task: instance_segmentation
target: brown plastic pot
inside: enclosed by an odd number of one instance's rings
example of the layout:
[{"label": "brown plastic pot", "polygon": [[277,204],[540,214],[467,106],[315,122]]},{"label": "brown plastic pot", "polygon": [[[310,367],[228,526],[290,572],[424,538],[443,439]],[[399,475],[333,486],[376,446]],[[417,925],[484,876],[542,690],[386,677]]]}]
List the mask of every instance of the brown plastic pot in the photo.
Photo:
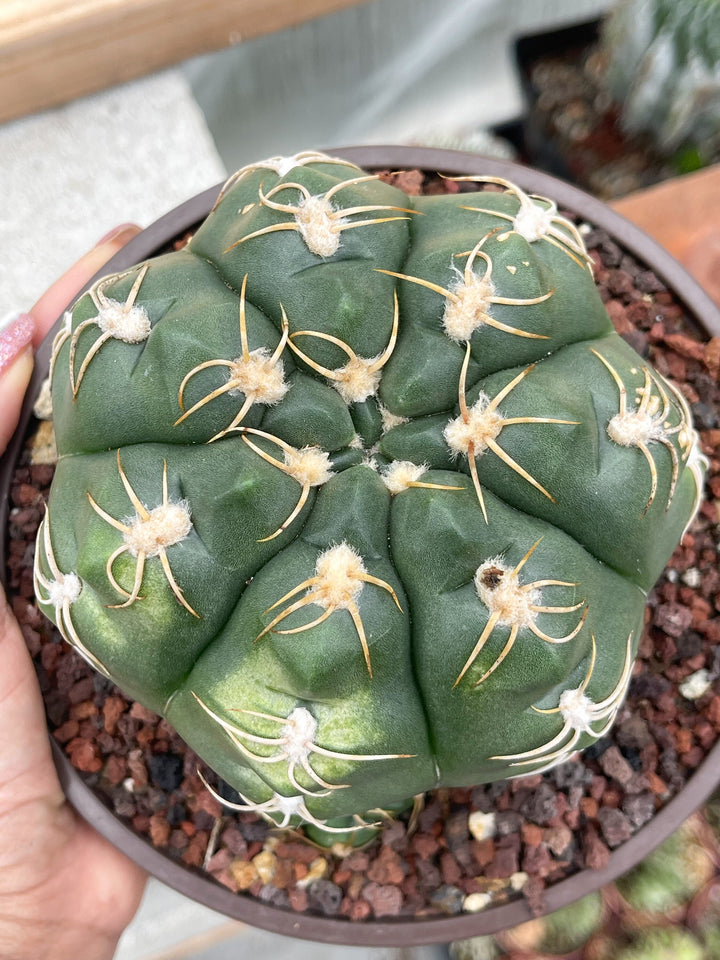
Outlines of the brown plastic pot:
[{"label": "brown plastic pot", "polygon": [[[404,946],[442,942],[495,933],[531,919],[530,910],[523,899],[492,907],[480,913],[428,918],[354,922],[343,919],[297,913],[232,892],[201,871],[186,866],[165,855],[123,823],[86,784],[52,737],[53,755],[65,793],[75,809],[103,835],[148,872],[185,895],[227,916],[281,934],[330,943],[378,946]],[[554,177],[511,163],[456,151],[402,147],[368,146],[330,150],[367,169],[421,169],[454,175],[479,174],[509,178],[528,192],[548,195],[589,222],[608,231],[620,245],[653,270],[673,290],[706,335],[720,336],[720,310],[678,262],[643,232],[601,202]],[[720,780],[720,741],[680,792],[647,824],[612,854],[604,870],[586,869],[546,889],[547,912],[554,911],[607,884],[639,862],[678,827],[712,792]],[[102,274],[123,270],[168,248],[171,241],[197,226],[208,214],[219,192],[215,186],[181,205],[141,232],[103,268]],[[38,350],[36,367],[16,433],[0,465],[0,529],[6,529],[9,491],[13,468],[24,443],[32,415],[32,406],[48,367],[53,331]],[[0,540],[0,578],[5,579],[5,539]]]}]

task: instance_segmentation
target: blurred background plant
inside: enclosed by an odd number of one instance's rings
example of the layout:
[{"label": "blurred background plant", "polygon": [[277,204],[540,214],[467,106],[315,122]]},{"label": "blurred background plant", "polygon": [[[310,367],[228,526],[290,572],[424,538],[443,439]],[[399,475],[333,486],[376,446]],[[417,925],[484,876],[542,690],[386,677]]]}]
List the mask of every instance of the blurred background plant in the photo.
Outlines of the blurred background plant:
[{"label": "blurred background plant", "polygon": [[492,937],[479,937],[453,943],[449,949],[451,960],[549,960],[554,957],[569,960],[718,960],[720,956],[720,794],[718,790],[703,811],[696,814],[643,862],[612,885],[550,915],[536,919]]},{"label": "blurred background plant", "polygon": [[662,155],[676,158],[677,164],[705,166],[715,158],[720,147],[720,0],[620,0],[604,23],[601,35],[601,46],[607,61],[607,85],[619,107],[621,127],[630,134],[648,133]]},{"label": "blurred background plant", "polygon": [[584,187],[605,199],[612,199],[663,180],[706,167],[720,160],[720,0],[618,0],[603,20],[590,20],[556,31],[521,37],[515,48],[528,109],[518,126],[509,130],[525,159]]}]

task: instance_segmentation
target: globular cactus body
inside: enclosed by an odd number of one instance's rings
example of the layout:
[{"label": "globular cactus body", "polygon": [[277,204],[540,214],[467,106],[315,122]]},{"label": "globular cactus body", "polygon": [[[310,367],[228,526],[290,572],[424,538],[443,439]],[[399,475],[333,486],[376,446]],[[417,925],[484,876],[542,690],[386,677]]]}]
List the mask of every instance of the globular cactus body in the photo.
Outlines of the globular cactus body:
[{"label": "globular cactus body", "polygon": [[241,795],[240,809],[256,809],[279,825],[310,823],[331,839],[438,785],[467,785],[542,770],[571,756],[608,730],[626,693],[649,591],[699,503],[703,466],[685,400],[615,334],[597,293],[582,237],[551,205],[501,180],[500,190],[414,199],[343,161],[302,154],[250,166],[234,176],[187,248],[105,280],[76,303],[54,343],[52,378],[59,462],[37,549],[36,588],[41,607],[82,654],[135,698],[166,716],[197,752]]}]

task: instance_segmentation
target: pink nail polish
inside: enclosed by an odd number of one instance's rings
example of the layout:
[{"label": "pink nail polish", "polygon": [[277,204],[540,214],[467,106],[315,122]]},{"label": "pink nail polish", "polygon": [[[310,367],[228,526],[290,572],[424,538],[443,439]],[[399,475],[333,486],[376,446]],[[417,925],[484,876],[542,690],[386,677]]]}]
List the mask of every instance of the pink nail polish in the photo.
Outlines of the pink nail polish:
[{"label": "pink nail polish", "polygon": [[18,314],[0,333],[0,375],[9,367],[21,352],[31,343],[35,328],[34,319],[28,314]]},{"label": "pink nail polish", "polygon": [[116,239],[125,232],[136,229],[133,223],[124,223],[113,228],[99,239],[95,245],[97,247]]}]

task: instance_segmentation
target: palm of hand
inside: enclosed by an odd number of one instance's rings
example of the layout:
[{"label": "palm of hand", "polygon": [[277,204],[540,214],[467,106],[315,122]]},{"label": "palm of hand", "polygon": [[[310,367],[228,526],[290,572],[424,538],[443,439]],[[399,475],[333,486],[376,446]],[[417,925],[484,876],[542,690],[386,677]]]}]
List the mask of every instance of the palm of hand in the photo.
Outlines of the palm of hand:
[{"label": "palm of hand", "polygon": [[96,960],[112,957],[118,937],[137,909],[145,878],[144,873],[77,816],[64,799],[51,758],[40,695],[21,633],[5,607],[0,612],[0,646],[4,667],[0,690],[0,727],[4,740],[0,763],[0,956],[5,960],[24,960],[31,957]]}]

